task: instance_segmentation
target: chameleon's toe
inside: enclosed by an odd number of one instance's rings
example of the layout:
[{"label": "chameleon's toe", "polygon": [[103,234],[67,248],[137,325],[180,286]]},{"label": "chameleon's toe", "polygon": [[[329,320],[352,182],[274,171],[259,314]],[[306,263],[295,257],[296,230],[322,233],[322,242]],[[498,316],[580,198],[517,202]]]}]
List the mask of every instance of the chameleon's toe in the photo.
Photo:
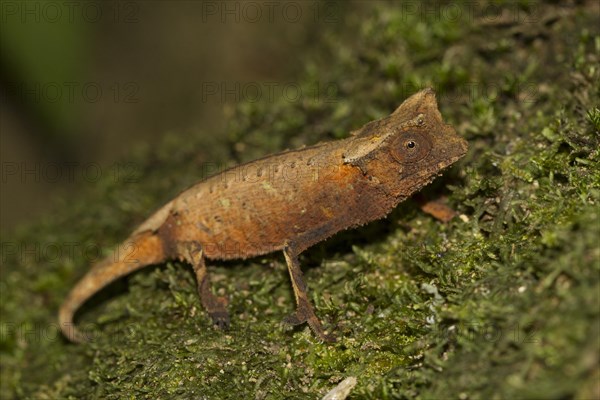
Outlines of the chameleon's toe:
[{"label": "chameleon's toe", "polygon": [[325,333],[325,332],[319,320],[315,317],[313,318],[308,318],[307,322],[310,327],[315,334],[323,341],[328,343],[332,343],[336,342],[336,337],[332,334]]},{"label": "chameleon's toe", "polygon": [[209,313],[214,325],[220,330],[228,330],[230,326],[230,320],[229,313],[226,311],[215,311],[217,312],[213,312]]},{"label": "chameleon's toe", "polygon": [[306,322],[309,326],[318,337],[325,342],[330,343],[336,343],[336,338],[334,335],[325,333],[321,323],[314,313],[310,312],[310,309],[305,307],[299,307],[294,313],[284,318],[283,322],[294,326],[302,324]]},{"label": "chameleon's toe", "polygon": [[319,336],[324,342],[329,343],[335,343],[337,342],[337,338],[334,335],[330,334],[319,334]]}]

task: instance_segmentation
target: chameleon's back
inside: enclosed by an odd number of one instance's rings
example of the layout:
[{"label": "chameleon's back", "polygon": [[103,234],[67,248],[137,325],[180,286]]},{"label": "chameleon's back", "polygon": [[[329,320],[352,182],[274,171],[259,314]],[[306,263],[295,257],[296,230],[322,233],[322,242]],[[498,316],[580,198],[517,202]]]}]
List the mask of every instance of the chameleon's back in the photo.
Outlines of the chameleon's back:
[{"label": "chameleon's back", "polygon": [[158,231],[164,243],[173,245],[175,241],[196,241],[201,244],[207,257],[217,259],[245,258],[282,249],[286,242],[293,242],[300,248],[306,248],[338,231],[354,225],[361,219],[361,214],[376,211],[367,196],[368,190],[360,190],[358,186],[370,184],[358,168],[343,163],[343,156],[347,139],[274,155],[227,170],[188,189],[172,202],[169,213]]}]

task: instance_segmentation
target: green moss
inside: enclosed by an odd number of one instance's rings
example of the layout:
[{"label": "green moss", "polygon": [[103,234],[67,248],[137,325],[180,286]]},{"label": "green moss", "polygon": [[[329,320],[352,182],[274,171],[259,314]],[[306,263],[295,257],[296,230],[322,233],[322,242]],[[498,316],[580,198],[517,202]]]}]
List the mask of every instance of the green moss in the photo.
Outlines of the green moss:
[{"label": "green moss", "polygon": [[[598,124],[600,36],[594,15],[583,6],[558,12],[553,6],[533,8],[539,17],[553,22],[535,25],[524,20],[491,28],[471,19],[452,21],[430,15],[410,16],[386,2],[355,23],[359,35],[346,38],[332,31],[323,44],[330,55],[329,60],[309,62],[300,82],[305,88],[332,81],[337,89],[335,101],[319,98],[304,102],[247,103],[234,110],[226,142],[215,143],[210,152],[203,152],[204,137],[170,136],[156,149],[141,148],[129,161],[136,167],[133,182],[108,177],[57,207],[56,212],[4,240],[1,287],[1,398],[230,398],[316,398],[349,375],[359,378],[351,398],[598,398],[600,231],[600,136]],[[197,297],[191,267],[175,262],[144,270],[113,286],[82,311],[80,324],[93,324],[99,332],[92,344],[77,346],[68,344],[56,333],[55,311],[71,286],[89,265],[91,256],[81,249],[112,247],[154,208],[197,179],[203,162],[236,163],[281,149],[344,136],[364,122],[387,114],[418,86],[432,85],[438,89],[441,111],[471,143],[470,154],[426,191],[429,196],[445,195],[461,216],[446,225],[429,218],[409,202],[400,206],[388,219],[339,235],[307,252],[301,260],[318,314],[339,336],[339,344],[320,344],[306,327],[290,328],[279,323],[293,308],[293,297],[281,255],[212,266],[215,290],[229,295],[232,327],[226,335],[212,329]],[[74,242],[80,250],[58,257],[42,249],[53,243],[63,248]]]}]

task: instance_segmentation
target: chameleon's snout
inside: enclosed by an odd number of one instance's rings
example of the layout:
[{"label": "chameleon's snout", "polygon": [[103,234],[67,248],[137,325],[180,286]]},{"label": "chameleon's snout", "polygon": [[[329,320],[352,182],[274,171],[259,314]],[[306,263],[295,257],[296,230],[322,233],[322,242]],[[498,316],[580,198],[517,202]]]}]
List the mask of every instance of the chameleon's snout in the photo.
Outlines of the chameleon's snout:
[{"label": "chameleon's snout", "polygon": [[460,137],[459,144],[460,149],[461,153],[461,156],[466,154],[468,150],[468,143],[464,138]]},{"label": "chameleon's snout", "polygon": [[463,138],[459,136],[456,136],[456,140],[454,140],[452,144],[448,147],[446,151],[447,152],[446,161],[445,166],[449,166],[461,158],[467,153],[468,149],[468,142]]},{"label": "chameleon's snout", "polygon": [[468,151],[469,146],[467,141],[464,138],[457,134],[455,130],[449,126],[446,126],[444,130],[444,134],[437,137],[436,147],[443,153],[439,155],[439,159],[449,159],[450,163],[452,163],[463,157]]},{"label": "chameleon's snout", "polygon": [[451,163],[453,163],[464,156],[467,153],[468,149],[468,142],[464,139],[461,137],[457,137],[457,139],[453,145],[450,149]]}]

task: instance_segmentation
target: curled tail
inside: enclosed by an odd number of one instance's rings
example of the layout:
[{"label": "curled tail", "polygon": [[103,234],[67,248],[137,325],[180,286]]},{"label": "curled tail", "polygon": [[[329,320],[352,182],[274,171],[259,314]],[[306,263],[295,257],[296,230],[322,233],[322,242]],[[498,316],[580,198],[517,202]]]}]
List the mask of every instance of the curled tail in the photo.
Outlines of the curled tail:
[{"label": "curled tail", "polygon": [[112,255],[95,265],[76,285],[71,291],[59,310],[59,322],[61,331],[70,341],[78,343],[88,340],[85,334],[75,328],[73,322],[74,315],[81,305],[107,285],[119,278],[146,266],[164,261],[165,255],[161,239],[150,231],[135,234],[117,248]]}]

